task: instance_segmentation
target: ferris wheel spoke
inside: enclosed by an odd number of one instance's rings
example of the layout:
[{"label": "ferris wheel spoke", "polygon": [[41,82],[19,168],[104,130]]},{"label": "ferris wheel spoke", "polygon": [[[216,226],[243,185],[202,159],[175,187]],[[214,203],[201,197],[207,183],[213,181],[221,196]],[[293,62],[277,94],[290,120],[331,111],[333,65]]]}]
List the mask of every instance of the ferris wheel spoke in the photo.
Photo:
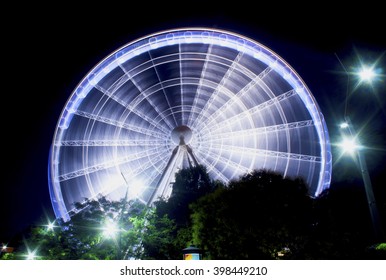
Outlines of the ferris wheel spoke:
[{"label": "ferris wheel spoke", "polygon": [[[275,96],[263,81],[264,77],[268,75],[272,70],[272,68],[268,67],[261,69],[261,73],[257,75],[247,69],[243,66],[239,64],[239,61],[242,56],[241,52],[236,58],[232,65],[229,68],[223,79],[225,81],[221,88],[221,91],[229,91],[230,98],[222,103],[220,107],[215,110],[209,122],[215,121],[216,120],[224,115],[228,115],[226,111],[236,108],[241,108],[238,110],[247,110],[248,106],[247,103],[256,103],[252,97],[256,98],[259,96],[254,96],[256,91],[261,95],[261,91],[255,89],[258,85],[269,98],[274,98]],[[195,123],[205,123],[205,122],[202,118],[197,118]],[[235,72],[241,73],[244,78],[243,85],[241,81],[240,74],[236,75]],[[236,87],[238,88],[237,92],[231,89]],[[207,103],[208,111],[211,103]],[[236,76],[233,79],[232,76]],[[243,99],[247,99],[244,102]]]},{"label": "ferris wheel spoke", "polygon": [[214,162],[217,162],[217,160],[215,161],[211,161],[207,159],[215,159],[219,157],[219,155],[213,155],[214,157],[215,158],[211,157],[211,153],[208,153],[204,155],[200,155],[203,157],[199,157],[199,162],[205,166],[207,167],[208,172],[213,173],[214,173],[214,178],[218,179],[225,183],[227,183],[229,182],[229,178],[228,178],[219,170]]},{"label": "ferris wheel spoke", "polygon": [[[230,125],[237,124],[241,122],[246,124],[246,120],[250,121],[251,116],[255,122],[260,119],[259,117],[255,118],[254,116],[263,111],[261,110],[269,110],[273,107],[272,111],[273,111],[280,106],[280,103],[284,102],[296,94],[295,90],[290,90],[266,101],[244,110],[237,114],[231,115],[225,118],[222,116],[227,114],[219,111],[224,108],[224,112],[228,108],[231,103],[225,103],[229,106],[225,105],[219,110],[215,113],[209,118],[207,118],[207,121],[202,123],[199,128],[204,130],[208,130],[212,132],[222,128],[225,125]],[[215,121],[221,116],[221,120]]]},{"label": "ferris wheel spoke", "polygon": [[[159,150],[159,152],[152,154],[152,160],[146,159],[143,161],[135,161],[136,165],[125,173],[129,178],[132,178],[137,176],[147,170],[152,170],[154,165],[155,164],[159,163],[163,164],[166,158],[164,154],[162,154]],[[140,158],[139,158],[137,159],[142,159]]]},{"label": "ferris wheel spoke", "polygon": [[157,139],[152,140],[148,139],[129,139],[99,140],[100,139],[93,140],[89,139],[91,140],[68,140],[62,141],[59,143],[55,142],[54,145],[57,146],[75,146],[86,147],[101,146],[114,147],[121,146],[119,147],[126,146],[138,146],[149,147],[164,146],[164,141]]},{"label": "ferris wheel spoke", "polygon": [[240,117],[245,118],[250,118],[251,113],[254,112],[255,107],[249,108],[243,103],[242,98],[245,94],[247,94],[253,90],[258,83],[258,81],[262,81],[260,77],[258,77],[257,81],[255,80],[250,81],[246,86],[239,91],[221,107],[217,110],[216,111],[209,120],[207,125],[209,125],[213,122],[215,122],[218,118],[219,117],[223,115],[230,115],[226,112],[228,111],[235,107],[242,109],[241,113],[231,116],[230,117],[230,119],[234,118],[240,121]]},{"label": "ferris wheel spoke", "polygon": [[[141,94],[137,95],[131,102],[126,105],[127,112],[130,113],[132,112],[136,114],[141,117],[143,117],[147,120],[157,128],[159,127],[162,122],[156,122],[151,118],[146,115],[151,111],[155,112],[155,116],[159,117],[162,116],[162,110],[160,110],[160,106],[153,100],[153,96],[159,93],[164,91],[163,84],[158,82],[146,88],[141,88],[138,84],[136,86]],[[167,128],[162,131],[166,132],[175,126],[175,122],[171,122],[169,118],[163,118],[161,117],[160,120],[164,121]],[[140,105],[144,103],[145,100],[150,106],[143,110],[143,106]],[[136,84],[133,79],[130,81]],[[163,126],[160,127],[163,128]]]},{"label": "ferris wheel spoke", "polygon": [[266,156],[277,158],[281,158],[286,160],[289,159],[302,161],[313,162],[321,162],[321,157],[319,156],[313,155],[299,154],[287,152],[274,151],[274,150],[261,149],[245,147],[238,147],[230,145],[222,144],[211,144],[210,148],[218,151],[227,152],[236,154],[240,154],[240,156],[247,155],[247,156],[253,154],[253,155]]},{"label": "ferris wheel spoke", "polygon": [[[125,100],[119,96],[122,96],[113,91],[107,90],[99,86],[95,85],[95,89],[96,88],[106,96],[107,96],[109,101],[114,101],[118,104],[122,106],[122,108],[125,108],[126,113],[123,113],[120,119],[124,119],[128,117],[128,115],[132,113],[136,115],[141,118],[141,119],[146,121],[152,126],[154,130],[160,130],[164,133],[166,134],[169,132],[168,129],[165,129],[164,126],[159,123],[154,122],[154,120],[147,115],[143,110],[139,110],[136,106],[132,106],[130,101],[134,101],[132,100]],[[124,81],[127,82],[129,79],[126,74]],[[156,106],[154,106],[155,111],[156,110]]]},{"label": "ferris wheel spoke", "polygon": [[76,114],[83,117],[103,123],[111,125],[131,131],[140,133],[149,136],[157,138],[164,139],[165,138],[165,134],[157,132],[153,130],[148,128],[144,128],[136,125],[130,124],[101,116],[92,114],[87,112],[79,111],[77,111]]},{"label": "ferris wheel spoke", "polygon": [[[270,134],[275,134],[285,132],[291,129],[299,129],[303,128],[306,129],[314,125],[312,120],[303,120],[305,121],[300,121],[275,125],[267,126],[252,128],[248,128],[237,130],[232,131],[227,129],[220,130],[221,127],[212,129],[210,135],[204,134],[202,138],[203,141],[214,141],[210,139],[224,140],[229,139],[245,138],[249,138],[253,136],[265,135]],[[225,123],[222,127],[223,128],[231,127],[231,125],[225,125]]]},{"label": "ferris wheel spoke", "polygon": [[200,102],[202,102],[202,100],[207,100],[208,98],[206,93],[207,91],[207,84],[211,83],[207,79],[207,75],[210,74],[209,64],[210,58],[208,57],[211,53],[212,45],[209,45],[206,53],[201,54],[204,56],[202,68],[200,72],[199,70],[199,75],[197,83],[197,87],[193,100],[192,104],[192,108],[199,108],[199,110],[192,111],[189,115],[188,118],[187,125],[190,127],[194,127],[194,120],[200,116],[201,115],[196,113],[199,112],[204,112],[201,107]]},{"label": "ferris wheel spoke", "polygon": [[[161,91],[164,99],[168,107],[171,107],[171,103],[167,94],[164,87],[163,86],[162,80],[159,75],[158,67],[157,67],[158,65],[154,63],[154,58],[153,60],[151,52],[149,52],[149,56],[152,58],[150,59],[153,64],[154,68],[155,75],[161,87]],[[173,111],[172,116],[173,121],[174,125],[173,127],[175,127],[178,123]],[[154,105],[156,105],[155,103]]]},{"label": "ferris wheel spoke", "polygon": [[[218,82],[214,91],[211,95],[203,108],[203,111],[215,111],[218,109],[214,104],[217,100],[219,94],[226,95],[224,94],[228,95],[226,99],[230,99],[234,96],[231,90],[227,88],[226,83],[227,85],[227,80],[235,68],[235,64],[238,63],[234,61],[230,63],[228,64],[230,65],[226,65],[227,69],[222,71],[225,71],[221,73],[222,77],[222,79]],[[192,124],[192,126],[196,126],[196,124],[201,122],[203,117],[200,114]],[[212,72],[211,68],[215,66],[209,65],[208,68],[209,66],[208,72]],[[214,107],[214,109],[211,108]]]},{"label": "ferris wheel spoke", "polygon": [[[102,170],[108,169],[112,167],[115,167],[119,165],[124,164],[138,160],[139,160],[148,156],[148,155],[151,150],[145,150],[135,153],[133,153],[128,156],[123,157],[103,162],[98,163],[100,164],[84,167],[86,168],[80,168],[74,171],[63,174],[58,175],[58,181],[60,182],[66,180],[72,179],[76,177],[82,176],[96,172]],[[162,150],[157,148],[153,148],[154,153],[152,155],[159,153],[160,155],[162,152]]]}]

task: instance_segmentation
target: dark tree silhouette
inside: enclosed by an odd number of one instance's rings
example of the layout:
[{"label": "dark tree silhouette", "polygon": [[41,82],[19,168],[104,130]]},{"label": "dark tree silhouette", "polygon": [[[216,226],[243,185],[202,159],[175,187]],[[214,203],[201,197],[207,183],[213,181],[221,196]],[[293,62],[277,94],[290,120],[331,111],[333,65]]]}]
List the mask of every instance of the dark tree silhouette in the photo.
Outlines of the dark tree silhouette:
[{"label": "dark tree silhouette", "polygon": [[288,179],[277,173],[259,170],[243,176],[237,181],[233,181],[225,188],[218,189],[214,192],[203,197],[191,206],[192,210],[194,242],[203,249],[208,259],[273,259],[283,255],[287,258],[302,258],[303,249],[307,242],[312,225],[312,212],[313,200],[308,194],[306,185],[302,179]]}]

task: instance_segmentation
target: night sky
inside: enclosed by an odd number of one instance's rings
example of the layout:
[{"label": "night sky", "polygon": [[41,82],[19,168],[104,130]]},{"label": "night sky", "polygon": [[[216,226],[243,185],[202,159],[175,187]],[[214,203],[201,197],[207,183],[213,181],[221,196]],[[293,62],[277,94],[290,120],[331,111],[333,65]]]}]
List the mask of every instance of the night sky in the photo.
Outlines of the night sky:
[{"label": "night sky", "polygon": [[[268,6],[242,4],[238,1],[228,6],[207,5],[206,1],[196,1],[177,6],[156,4],[137,5],[126,4],[121,7],[109,1],[104,4],[86,9],[75,5],[71,7],[60,3],[57,7],[35,6],[12,7],[2,12],[11,18],[6,22],[2,18],[2,71],[1,118],[2,176],[0,194],[1,215],[0,242],[7,242],[16,234],[46,215],[53,216],[48,189],[48,155],[56,124],[64,105],[79,82],[96,64],[120,47],[138,38],[166,29],[188,27],[205,27],[223,29],[246,36],[268,47],[291,65],[303,80],[315,97],[325,117],[333,147],[333,183],[360,182],[360,172],[350,158],[340,157],[334,145],[339,139],[338,124],[343,119],[347,90],[347,77],[342,66],[348,71],[353,71],[359,62],[376,61],[386,72],[386,45],[384,16],[381,8],[373,5],[353,7],[348,11],[334,7],[283,6],[278,3]],[[366,160],[373,184],[379,187],[386,177],[384,164],[386,152],[385,138],[386,118],[385,94],[386,77],[382,77],[374,87],[364,86],[356,89],[349,99],[348,108],[353,122],[364,137],[365,145],[372,148],[366,151]],[[351,80],[350,86],[355,87],[355,80]]]}]

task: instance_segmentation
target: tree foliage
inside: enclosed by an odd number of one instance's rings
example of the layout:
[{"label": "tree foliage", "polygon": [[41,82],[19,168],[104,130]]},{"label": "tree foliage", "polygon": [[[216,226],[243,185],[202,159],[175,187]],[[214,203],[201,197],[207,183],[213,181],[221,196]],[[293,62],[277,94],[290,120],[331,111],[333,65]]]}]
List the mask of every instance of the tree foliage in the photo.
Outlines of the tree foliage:
[{"label": "tree foliage", "polygon": [[192,211],[194,242],[206,252],[205,256],[209,259],[275,259],[280,251],[286,250],[291,253],[286,255],[294,258],[301,257],[301,252],[306,243],[312,222],[312,199],[307,192],[307,187],[301,179],[292,180],[283,178],[280,174],[266,171],[255,171],[242,177],[237,181],[233,181],[225,188],[219,188],[214,192],[200,199],[191,206]]}]

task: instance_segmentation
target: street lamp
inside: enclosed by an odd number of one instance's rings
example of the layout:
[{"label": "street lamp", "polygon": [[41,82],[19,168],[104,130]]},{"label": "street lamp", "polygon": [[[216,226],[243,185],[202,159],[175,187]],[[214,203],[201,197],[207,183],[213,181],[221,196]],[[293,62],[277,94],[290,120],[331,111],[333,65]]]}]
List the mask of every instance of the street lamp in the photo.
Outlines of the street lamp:
[{"label": "street lamp", "polygon": [[340,127],[348,130],[350,137],[343,145],[344,149],[349,150],[352,154],[356,155],[359,165],[365,189],[368,204],[371,218],[374,232],[374,236],[376,240],[380,240],[382,236],[382,230],[380,222],[379,212],[378,211],[371,181],[367,167],[366,161],[360,145],[356,139],[356,133],[349,117],[347,115],[345,118],[346,121]]},{"label": "street lamp", "polygon": [[358,74],[361,79],[361,81],[371,82],[376,75],[376,74],[372,68],[365,67],[361,69]]},{"label": "street lamp", "polygon": [[[349,74],[342,63],[341,64],[347,76],[347,87],[346,100],[345,113],[344,117],[345,121],[341,126],[341,128],[348,132],[350,138],[345,140],[342,146],[346,151],[349,150],[352,155],[356,156],[360,169],[365,189],[369,210],[374,232],[374,236],[375,240],[379,241],[383,236],[378,209],[377,208],[376,202],[371,181],[367,167],[365,157],[362,151],[362,148],[358,139],[357,134],[351,121],[351,120],[347,114],[347,107],[349,96],[349,84],[350,78]],[[364,67],[355,75],[358,75],[360,79],[359,84],[363,82],[371,83],[371,82],[376,76],[373,67]]]}]

